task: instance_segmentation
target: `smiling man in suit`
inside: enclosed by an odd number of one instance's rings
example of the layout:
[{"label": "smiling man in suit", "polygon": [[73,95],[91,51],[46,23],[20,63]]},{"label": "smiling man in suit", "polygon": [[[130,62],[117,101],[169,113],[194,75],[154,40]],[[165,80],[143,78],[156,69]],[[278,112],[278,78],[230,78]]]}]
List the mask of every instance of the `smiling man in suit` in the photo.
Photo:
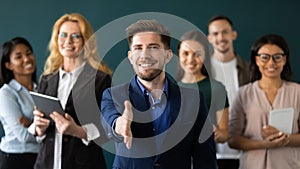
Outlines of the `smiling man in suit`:
[{"label": "smiling man in suit", "polygon": [[[113,168],[124,169],[138,169],[142,168],[149,169],[155,168],[170,169],[176,168],[185,169],[190,169],[192,165],[194,169],[212,169],[216,168],[215,146],[212,132],[212,128],[207,118],[208,112],[202,93],[192,89],[180,88],[175,81],[165,73],[165,66],[171,59],[173,54],[170,48],[170,43],[171,39],[169,31],[162,25],[154,20],[140,20],[132,24],[126,29],[129,45],[128,58],[136,74],[130,82],[104,90],[101,106],[101,112],[109,127],[107,131],[110,136],[116,141],[116,157],[114,163]],[[205,139],[199,136],[204,133],[209,133]]]}]

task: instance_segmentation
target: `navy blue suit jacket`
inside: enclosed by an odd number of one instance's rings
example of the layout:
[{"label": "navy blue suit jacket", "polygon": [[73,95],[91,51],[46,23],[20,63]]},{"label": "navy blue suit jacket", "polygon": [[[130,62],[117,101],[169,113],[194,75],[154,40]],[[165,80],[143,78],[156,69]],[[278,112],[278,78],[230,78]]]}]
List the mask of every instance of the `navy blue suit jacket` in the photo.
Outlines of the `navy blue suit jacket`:
[{"label": "navy blue suit jacket", "polygon": [[[212,126],[208,119],[207,121],[208,113],[207,108],[202,93],[196,90],[179,87],[173,79],[166,78],[168,81],[167,106],[170,106],[164,110],[170,110],[169,117],[171,124],[167,131],[155,137],[153,129],[153,125],[147,112],[150,107],[148,99],[140,89],[134,77],[129,83],[107,89],[103,92],[101,107],[101,112],[106,122],[106,126],[112,126],[116,118],[120,116],[124,109],[124,100],[130,100],[133,108],[133,120],[131,127],[133,138],[132,147],[128,150],[123,142],[122,138],[115,133],[111,127],[105,128],[108,136],[115,140],[116,152],[116,156],[114,161],[113,168],[120,169],[151,169],[155,168],[170,169],[178,168],[183,169],[190,169],[192,163],[194,169],[216,169],[216,164],[215,145],[213,137]],[[164,140],[161,148],[157,150],[156,138],[161,136]]]}]

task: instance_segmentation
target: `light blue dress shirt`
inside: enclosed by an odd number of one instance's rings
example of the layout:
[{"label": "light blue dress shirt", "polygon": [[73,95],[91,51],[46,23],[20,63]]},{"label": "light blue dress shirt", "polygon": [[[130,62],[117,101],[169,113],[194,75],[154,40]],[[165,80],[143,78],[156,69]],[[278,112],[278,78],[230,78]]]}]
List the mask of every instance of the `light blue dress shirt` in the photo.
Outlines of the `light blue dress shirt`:
[{"label": "light blue dress shirt", "polygon": [[[170,121],[169,117],[170,111],[167,107],[166,105],[167,103],[167,99],[162,96],[161,97],[161,99],[156,99],[151,93],[151,91],[149,91],[141,84],[136,75],[135,79],[142,92],[148,96],[150,106],[151,106],[150,112],[153,118],[153,128],[155,135],[159,135],[170,127]],[[165,79],[162,95],[167,95],[168,91],[168,81]]]},{"label": "light blue dress shirt", "polygon": [[33,115],[34,103],[30,95],[28,90],[15,80],[14,79],[9,82],[9,84],[5,84],[1,87],[0,92],[0,120],[3,126],[5,133],[1,140],[0,147],[1,151],[8,153],[39,153],[39,145],[36,141],[35,137],[29,133],[27,129],[19,123],[19,117],[23,116],[31,120],[33,119]]},{"label": "light blue dress shirt", "polygon": [[[168,90],[168,81],[165,79],[163,90],[163,92],[161,95],[160,99],[155,98],[151,93],[151,92],[146,89],[141,83],[136,76],[135,78],[137,82],[138,85],[143,93],[147,95],[149,100],[148,100],[151,107],[150,110],[153,120],[153,129],[154,133],[156,136],[162,133],[167,130],[170,126],[171,125],[170,116],[170,110],[167,105],[167,95],[169,91]],[[164,136],[163,135],[155,138],[156,141],[156,145],[158,152],[161,148],[162,144],[164,140]]]}]

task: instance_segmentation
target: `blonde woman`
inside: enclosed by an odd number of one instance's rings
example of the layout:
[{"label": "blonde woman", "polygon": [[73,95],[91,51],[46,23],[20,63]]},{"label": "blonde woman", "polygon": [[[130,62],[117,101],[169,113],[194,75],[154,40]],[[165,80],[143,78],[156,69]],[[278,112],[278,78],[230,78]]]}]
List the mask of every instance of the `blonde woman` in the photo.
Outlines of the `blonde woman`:
[{"label": "blonde woman", "polygon": [[50,54],[46,62],[45,67],[40,83],[38,91],[41,93],[53,96],[58,97],[65,111],[64,116],[54,112],[49,116],[55,123],[50,122],[50,120],[44,117],[44,114],[36,109],[34,113],[35,134],[43,143],[34,168],[53,169],[75,169],[79,168],[92,169],[101,169],[106,168],[105,162],[100,144],[106,141],[105,135],[101,126],[101,121],[99,113],[99,108],[103,90],[111,85],[111,72],[99,59],[95,37],[93,35],[94,32],[89,22],[81,15],[76,12],[71,14],[66,14],[57,20],[54,26],[49,46]]}]

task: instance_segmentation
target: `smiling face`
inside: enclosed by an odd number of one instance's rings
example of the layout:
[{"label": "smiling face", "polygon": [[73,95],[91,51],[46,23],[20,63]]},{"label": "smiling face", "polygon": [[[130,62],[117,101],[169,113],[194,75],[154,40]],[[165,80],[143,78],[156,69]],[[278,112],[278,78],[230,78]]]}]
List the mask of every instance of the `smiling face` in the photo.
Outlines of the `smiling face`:
[{"label": "smiling face", "polygon": [[171,50],[166,50],[161,40],[161,36],[159,34],[152,32],[141,32],[143,33],[138,33],[133,36],[132,43],[130,47],[131,50],[128,53],[128,57],[132,65],[135,72],[140,79],[147,81],[151,81],[162,74],[160,73],[165,70],[165,65],[170,61],[172,54]]},{"label": "smiling face", "polygon": [[71,58],[75,58],[78,57],[83,47],[83,37],[82,39],[80,28],[78,23],[76,22],[67,21],[62,24],[59,30],[58,38],[58,42],[59,52],[65,57]]},{"label": "smiling face", "polygon": [[187,41],[183,41],[180,45],[179,52],[179,59],[180,65],[184,71],[185,74],[197,75],[201,75],[201,68],[202,68],[205,57],[205,51],[203,47],[199,42],[192,40],[185,40]]},{"label": "smiling face", "polygon": [[233,50],[233,42],[236,38],[237,36],[237,32],[233,30],[229,22],[224,19],[225,20],[218,20],[211,22],[208,28],[208,33],[209,31],[208,38],[209,42],[213,45],[215,51],[219,52],[224,54],[232,50]]},{"label": "smiling face", "polygon": [[[285,57],[279,62],[278,63],[274,62],[273,58],[271,58],[266,62],[267,61],[262,61],[258,55],[256,58],[256,64],[259,68],[260,73],[261,71],[262,78],[280,78],[281,73],[285,64],[286,64],[286,59]],[[284,53],[282,49],[276,45],[271,44],[268,44],[264,45],[259,49],[257,53],[260,54],[267,54],[273,56],[271,55],[278,54],[282,54]]]},{"label": "smiling face", "polygon": [[19,79],[25,76],[27,76],[31,77],[35,70],[36,65],[35,58],[33,53],[28,46],[27,46],[23,44],[19,44],[15,46],[10,55],[10,62],[6,62],[5,64],[6,68],[12,71],[15,79]]}]

